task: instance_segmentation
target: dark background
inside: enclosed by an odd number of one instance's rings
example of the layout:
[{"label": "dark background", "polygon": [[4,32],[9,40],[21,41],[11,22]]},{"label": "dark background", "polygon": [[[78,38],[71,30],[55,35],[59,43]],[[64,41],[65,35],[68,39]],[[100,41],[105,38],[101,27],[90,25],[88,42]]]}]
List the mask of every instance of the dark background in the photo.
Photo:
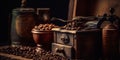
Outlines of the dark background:
[{"label": "dark background", "polygon": [[[10,44],[10,35],[11,21],[12,21],[11,18],[12,15],[11,14],[13,9],[20,7],[21,3],[21,0],[1,0],[0,3],[0,45],[3,45]],[[51,17],[55,17],[65,19],[67,19],[68,11],[69,0],[27,0],[27,4],[26,7],[37,8],[50,8]]]}]

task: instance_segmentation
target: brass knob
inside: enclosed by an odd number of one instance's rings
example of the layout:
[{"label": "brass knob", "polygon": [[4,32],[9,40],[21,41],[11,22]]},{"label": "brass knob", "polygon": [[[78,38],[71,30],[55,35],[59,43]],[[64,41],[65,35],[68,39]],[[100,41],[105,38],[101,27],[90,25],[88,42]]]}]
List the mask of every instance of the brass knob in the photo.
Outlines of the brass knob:
[{"label": "brass knob", "polygon": [[70,41],[69,36],[65,34],[62,34],[61,39],[65,44],[69,43]]}]

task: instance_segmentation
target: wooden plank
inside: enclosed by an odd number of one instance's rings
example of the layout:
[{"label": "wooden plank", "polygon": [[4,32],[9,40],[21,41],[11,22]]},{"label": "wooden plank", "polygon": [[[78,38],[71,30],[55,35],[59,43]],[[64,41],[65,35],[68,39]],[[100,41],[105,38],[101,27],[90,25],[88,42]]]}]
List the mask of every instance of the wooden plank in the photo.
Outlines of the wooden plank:
[{"label": "wooden plank", "polygon": [[68,16],[68,20],[72,20],[73,16],[74,18],[76,14],[76,10],[77,0],[70,0],[69,3],[69,7]]}]

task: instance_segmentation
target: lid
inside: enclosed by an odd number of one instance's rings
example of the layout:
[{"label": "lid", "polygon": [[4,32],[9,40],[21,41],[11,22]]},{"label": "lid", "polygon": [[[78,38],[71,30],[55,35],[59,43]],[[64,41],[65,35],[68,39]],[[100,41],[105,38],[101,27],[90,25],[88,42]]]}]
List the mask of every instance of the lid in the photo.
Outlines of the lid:
[{"label": "lid", "polygon": [[18,14],[17,15],[29,13],[35,14],[35,9],[31,8],[17,8],[12,10],[12,14],[14,15]]},{"label": "lid", "polygon": [[12,12],[34,12],[36,10],[32,8],[17,8],[12,10],[14,11]]},{"label": "lid", "polygon": [[26,8],[26,6],[27,0],[21,0],[21,7],[19,8],[13,9],[13,12],[31,12],[36,11],[32,8]]},{"label": "lid", "polygon": [[108,24],[110,25],[106,25],[103,29],[118,29],[112,24]]}]

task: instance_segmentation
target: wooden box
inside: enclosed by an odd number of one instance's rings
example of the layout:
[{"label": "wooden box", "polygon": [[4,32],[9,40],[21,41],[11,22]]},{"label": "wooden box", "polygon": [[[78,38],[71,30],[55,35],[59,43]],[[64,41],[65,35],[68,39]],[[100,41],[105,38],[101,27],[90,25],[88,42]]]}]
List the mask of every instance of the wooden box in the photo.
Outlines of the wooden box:
[{"label": "wooden box", "polygon": [[[58,54],[59,53],[61,54],[61,52],[56,52],[57,50],[54,49],[58,49],[60,46],[60,48],[64,48],[63,51],[65,52],[64,55],[65,55],[70,59],[98,59],[100,57],[101,49],[101,31],[99,30],[94,30],[82,31],[78,31],[74,30],[74,31],[69,30],[57,29],[53,29],[54,33],[54,43],[52,45],[52,50],[53,52]],[[70,49],[67,47],[65,46],[69,46],[71,47]],[[66,52],[68,54],[65,54]],[[62,47],[61,46],[62,44]],[[64,50],[65,49],[67,50]]]}]

